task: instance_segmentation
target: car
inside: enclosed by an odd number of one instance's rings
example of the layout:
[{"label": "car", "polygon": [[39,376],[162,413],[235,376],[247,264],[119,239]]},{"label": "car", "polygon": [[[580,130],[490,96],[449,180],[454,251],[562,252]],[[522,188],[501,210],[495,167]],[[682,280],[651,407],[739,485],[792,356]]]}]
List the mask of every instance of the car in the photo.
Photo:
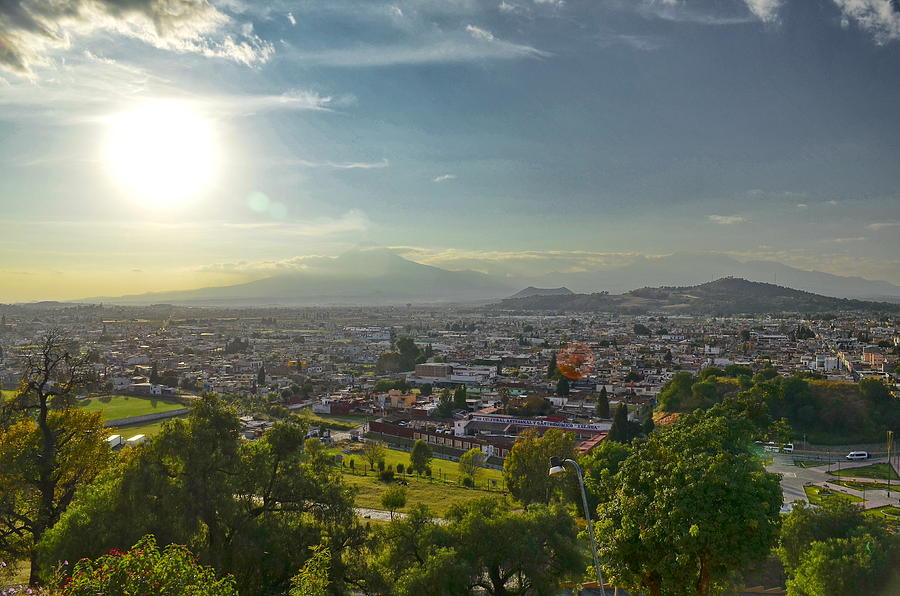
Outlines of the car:
[{"label": "car", "polygon": [[781,448],[781,452],[785,453],[789,453],[789,454],[794,452],[794,445],[791,443],[790,443],[783,445]]},{"label": "car", "polygon": [[864,451],[851,451],[846,457],[847,460],[864,460],[869,458],[868,452]]}]

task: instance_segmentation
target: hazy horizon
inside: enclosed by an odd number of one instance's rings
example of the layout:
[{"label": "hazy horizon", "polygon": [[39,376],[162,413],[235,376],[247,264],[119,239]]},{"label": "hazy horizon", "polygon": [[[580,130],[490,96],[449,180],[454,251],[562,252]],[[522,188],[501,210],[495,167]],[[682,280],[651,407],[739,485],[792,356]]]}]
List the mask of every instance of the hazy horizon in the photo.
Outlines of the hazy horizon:
[{"label": "hazy horizon", "polygon": [[272,2],[188,1],[175,8],[156,0],[129,3],[77,0],[64,9],[29,1],[0,6],[0,220],[0,302],[85,298],[220,286],[250,281],[361,247],[387,247],[407,259],[451,270],[474,270],[515,279],[614,269],[641,259],[686,252],[712,253],[900,284],[900,116],[900,16],[889,0],[504,0]]}]

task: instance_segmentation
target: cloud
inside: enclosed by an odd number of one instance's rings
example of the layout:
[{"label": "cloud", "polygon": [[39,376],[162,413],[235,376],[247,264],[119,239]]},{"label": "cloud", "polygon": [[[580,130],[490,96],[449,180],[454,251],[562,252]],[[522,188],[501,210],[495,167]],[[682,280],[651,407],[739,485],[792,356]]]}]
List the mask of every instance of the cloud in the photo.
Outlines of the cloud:
[{"label": "cloud", "polygon": [[747,6],[750,11],[763,22],[772,22],[777,20],[777,13],[781,5],[781,0],[745,0]]},{"label": "cloud", "polygon": [[672,0],[635,0],[622,5],[633,8],[645,16],[670,21],[715,26],[737,25],[762,21],[771,22],[777,20],[777,12],[782,0],[731,0],[712,2],[707,2]]},{"label": "cloud", "polygon": [[440,183],[448,180],[452,180],[457,178],[457,176],[452,174],[445,174],[437,176],[433,180],[433,182],[438,183]]},{"label": "cloud", "polygon": [[250,24],[239,26],[228,16],[205,0],[71,0],[58,2],[42,0],[0,1],[0,68],[21,74],[32,74],[34,66],[49,66],[51,51],[70,49],[75,38],[98,32],[108,32],[140,40],[160,49],[225,58],[248,65],[267,61],[275,49],[272,45],[255,35]]},{"label": "cloud", "polygon": [[709,215],[708,220],[714,223],[719,224],[726,225],[730,225],[747,222],[747,219],[745,217],[737,215],[726,216],[718,215]]},{"label": "cloud", "polygon": [[808,208],[808,204],[804,203],[799,203],[795,206],[799,209],[804,209]]},{"label": "cloud", "polygon": [[391,45],[358,45],[344,48],[307,51],[289,47],[287,55],[305,64],[338,67],[377,67],[407,64],[433,64],[469,62],[483,60],[511,60],[527,58],[547,58],[551,53],[529,46],[500,39],[488,30],[470,24],[459,30],[419,35]]},{"label": "cloud", "polygon": [[888,229],[898,227],[900,227],[900,222],[876,222],[865,226],[869,229],[877,231],[884,229]]},{"label": "cloud", "polygon": [[376,162],[345,162],[323,161],[314,161],[299,159],[294,160],[285,160],[278,165],[295,166],[313,168],[353,169],[378,169],[390,167],[390,162],[386,159]]},{"label": "cloud", "polygon": [[494,35],[490,32],[470,24],[465,27],[465,29],[473,38],[485,41],[495,41]]},{"label": "cloud", "polygon": [[297,21],[292,12],[288,12],[286,17],[292,26],[296,26],[297,22]]},{"label": "cloud", "polygon": [[884,43],[895,40],[900,39],[900,5],[894,0],[834,0],[834,2],[841,10],[845,21],[854,21],[863,29],[871,33],[878,43]]}]

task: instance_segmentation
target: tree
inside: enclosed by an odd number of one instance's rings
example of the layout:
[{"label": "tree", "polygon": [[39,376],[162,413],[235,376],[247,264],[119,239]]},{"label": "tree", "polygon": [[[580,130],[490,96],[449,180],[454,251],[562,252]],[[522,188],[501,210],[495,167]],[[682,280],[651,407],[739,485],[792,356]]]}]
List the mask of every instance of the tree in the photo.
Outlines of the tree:
[{"label": "tree", "polygon": [[611,427],[607,439],[619,443],[627,443],[629,440],[628,425],[628,414],[626,404],[620,403],[616,409]]},{"label": "tree", "polygon": [[636,323],[633,327],[633,332],[638,335],[643,335],[648,336],[652,335],[651,329],[644,325],[640,323]]},{"label": "tree", "polygon": [[108,549],[133,543],[151,530],[161,543],[189,544],[204,563],[232,573],[242,593],[281,593],[289,589],[290,579],[310,555],[307,547],[325,543],[332,554],[333,583],[344,576],[343,555],[359,543],[363,531],[353,512],[352,491],[342,483],[339,470],[329,466],[317,466],[307,460],[302,449],[307,427],[298,416],[275,424],[257,441],[241,441],[238,416],[212,395],[195,402],[187,419],[168,420],[153,441],[124,453],[120,461],[79,494],[59,522],[42,540],[43,563],[49,568],[59,561],[98,556]]},{"label": "tree", "polygon": [[752,423],[712,413],[696,412],[665,429],[656,430],[646,441],[635,444],[614,478],[615,486],[598,508],[599,544],[604,567],[612,581],[634,592],[644,591],[656,596],[663,594],[694,594],[704,596],[724,590],[733,576],[765,558],[777,537],[782,496],[778,476],[767,472],[751,452]]},{"label": "tree", "polygon": [[416,440],[410,452],[410,468],[419,475],[423,474],[430,465],[432,457],[432,449],[427,443],[421,440]]},{"label": "tree", "polygon": [[170,544],[160,551],[153,536],[147,534],[127,552],[114,550],[94,560],[83,559],[76,563],[71,578],[62,589],[63,596],[92,596],[99,594],[114,596],[161,596],[171,594],[183,594],[189,596],[237,596],[234,579],[229,575],[218,579],[215,569],[197,563],[193,554],[185,546]]},{"label": "tree", "polygon": [[454,406],[453,405],[453,400],[448,390],[444,389],[441,394],[438,405],[435,412],[435,415],[440,418],[451,418],[453,415]]},{"label": "tree", "polygon": [[398,485],[393,485],[386,490],[380,497],[380,502],[383,507],[390,512],[391,519],[393,519],[394,511],[401,509],[406,506],[407,498],[407,490],[404,486]]},{"label": "tree", "polygon": [[596,401],[595,412],[597,416],[602,419],[608,419],[610,414],[610,408],[607,391],[605,385],[601,389]]},{"label": "tree", "polygon": [[568,380],[564,375],[559,375],[556,386],[556,395],[561,396],[568,396],[570,393],[570,385]]},{"label": "tree", "polygon": [[376,465],[380,462],[384,462],[387,454],[385,446],[378,442],[369,440],[364,443],[362,453],[364,459],[368,462],[370,470],[374,470]]},{"label": "tree", "polygon": [[463,476],[469,478],[474,482],[478,473],[484,466],[487,459],[485,454],[478,447],[474,447],[461,455],[458,463],[460,472]]},{"label": "tree", "polygon": [[291,580],[291,589],[288,596],[328,596],[329,576],[329,571],[331,564],[331,556],[329,550],[323,545],[317,545],[310,548],[312,555],[297,574]]},{"label": "tree", "polygon": [[586,455],[580,458],[580,464],[583,469],[585,486],[591,508],[595,509],[604,496],[610,494],[615,487],[614,477],[618,472],[620,465],[631,453],[630,445],[614,442],[607,438]]},{"label": "tree", "polygon": [[86,381],[86,363],[75,345],[60,332],[53,330],[43,337],[38,345],[25,353],[23,374],[18,393],[0,409],[0,551],[16,558],[28,558],[31,566],[29,581],[33,586],[39,582],[38,545],[46,533],[55,525],[74,497],[78,488],[93,481],[108,464],[109,449],[105,439],[109,432],[103,428],[100,413],[91,414],[73,407],[74,392]]},{"label": "tree", "polygon": [[504,460],[504,477],[511,494],[527,507],[533,504],[548,503],[559,485],[548,473],[550,457],[575,458],[575,447],[573,434],[556,429],[547,430],[542,437],[534,428],[521,434]]},{"label": "tree", "polygon": [[266,385],[266,371],[264,366],[260,366],[257,375],[257,386],[261,387]]},{"label": "tree", "polygon": [[420,388],[420,396],[425,397],[431,396],[433,391],[433,386],[429,383],[425,383]]},{"label": "tree", "polygon": [[149,382],[152,384],[159,384],[160,380],[158,370],[158,364],[154,361],[152,364],[151,371],[149,377]]},{"label": "tree", "polygon": [[435,522],[425,507],[414,507],[406,519],[392,521],[386,528],[378,530],[372,548],[377,576],[368,586],[376,593],[409,596],[424,594],[447,596],[482,592],[495,595],[528,594],[550,594],[557,591],[560,581],[578,578],[584,567],[584,554],[571,516],[561,507],[536,506],[523,513],[514,512],[505,500],[494,498],[481,498],[450,508],[444,526]]},{"label": "tree", "polygon": [[547,368],[547,377],[551,379],[556,378],[559,374],[557,366],[557,356],[556,352],[553,352]]},{"label": "tree", "polygon": [[786,573],[791,578],[801,565],[804,557],[810,550],[811,545],[836,539],[866,535],[884,538],[884,529],[878,521],[865,516],[858,506],[843,500],[829,500],[816,507],[811,507],[800,501],[794,503],[794,509],[785,517],[781,527],[781,532],[777,552]]},{"label": "tree", "polygon": [[453,397],[453,407],[458,410],[467,408],[466,402],[467,396],[466,385],[460,385],[454,390]]},{"label": "tree", "polygon": [[803,555],[793,577],[787,580],[787,596],[824,596],[832,594],[886,594],[883,589],[891,570],[896,570],[899,562],[897,542],[866,534],[844,538],[832,538],[823,542],[813,542]]}]

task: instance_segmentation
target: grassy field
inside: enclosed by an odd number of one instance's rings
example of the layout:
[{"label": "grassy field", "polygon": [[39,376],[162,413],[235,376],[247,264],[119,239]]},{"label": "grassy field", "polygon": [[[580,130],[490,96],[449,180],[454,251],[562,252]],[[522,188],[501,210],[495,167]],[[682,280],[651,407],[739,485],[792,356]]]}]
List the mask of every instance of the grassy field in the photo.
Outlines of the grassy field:
[{"label": "grassy field", "polygon": [[893,506],[886,506],[869,510],[864,514],[879,519],[885,523],[893,532],[900,531],[900,508]]},{"label": "grassy field", "polygon": [[[431,461],[432,474],[434,478],[454,483],[460,483],[458,463],[433,457]],[[502,471],[490,469],[482,469],[477,476],[476,482],[480,485],[491,485],[491,481],[496,481],[497,488],[503,488]],[[402,463],[406,467],[409,463],[409,452],[393,449],[387,449],[385,464],[392,466],[395,470],[398,463]],[[363,457],[361,451],[343,454],[345,460],[353,457],[357,471],[369,465]],[[336,454],[340,452],[337,450],[331,451]]]},{"label": "grassy field", "polygon": [[152,437],[159,433],[164,423],[172,418],[166,419],[140,425],[132,425],[121,427],[115,427],[110,429],[113,434],[120,434],[126,439],[138,434],[143,434],[149,437]]},{"label": "grassy field", "polygon": [[816,486],[806,486],[804,490],[811,504],[820,505],[826,501],[835,499],[844,500],[851,502],[860,502],[864,500],[860,497],[858,497],[835,492],[831,490]]},{"label": "grassy field", "polygon": [[186,407],[178,401],[118,395],[107,398],[93,398],[79,402],[83,409],[90,412],[102,411],[104,420],[113,420],[180,409]]},{"label": "grassy field", "polygon": [[837,476],[853,478],[865,478],[885,480],[889,478],[892,480],[900,480],[900,476],[886,463],[880,463],[871,465],[834,471],[828,473]]},{"label": "grassy field", "polygon": [[[443,517],[452,505],[463,503],[478,498],[488,496],[502,496],[502,492],[465,488],[461,486],[422,479],[414,476],[406,477],[409,483],[407,490],[407,506],[400,511],[408,510],[413,504],[426,504],[436,517]],[[355,506],[376,509],[384,509],[380,502],[381,495],[391,486],[380,481],[373,475],[363,476],[347,473],[343,475],[344,482],[357,489],[355,500]]]},{"label": "grassy field", "polygon": [[[872,490],[887,490],[888,486],[886,483],[882,483],[862,482],[850,480],[840,480],[834,481],[832,483],[849,488],[862,491],[863,490],[869,491]],[[900,488],[895,484],[891,487],[894,489]]]}]

